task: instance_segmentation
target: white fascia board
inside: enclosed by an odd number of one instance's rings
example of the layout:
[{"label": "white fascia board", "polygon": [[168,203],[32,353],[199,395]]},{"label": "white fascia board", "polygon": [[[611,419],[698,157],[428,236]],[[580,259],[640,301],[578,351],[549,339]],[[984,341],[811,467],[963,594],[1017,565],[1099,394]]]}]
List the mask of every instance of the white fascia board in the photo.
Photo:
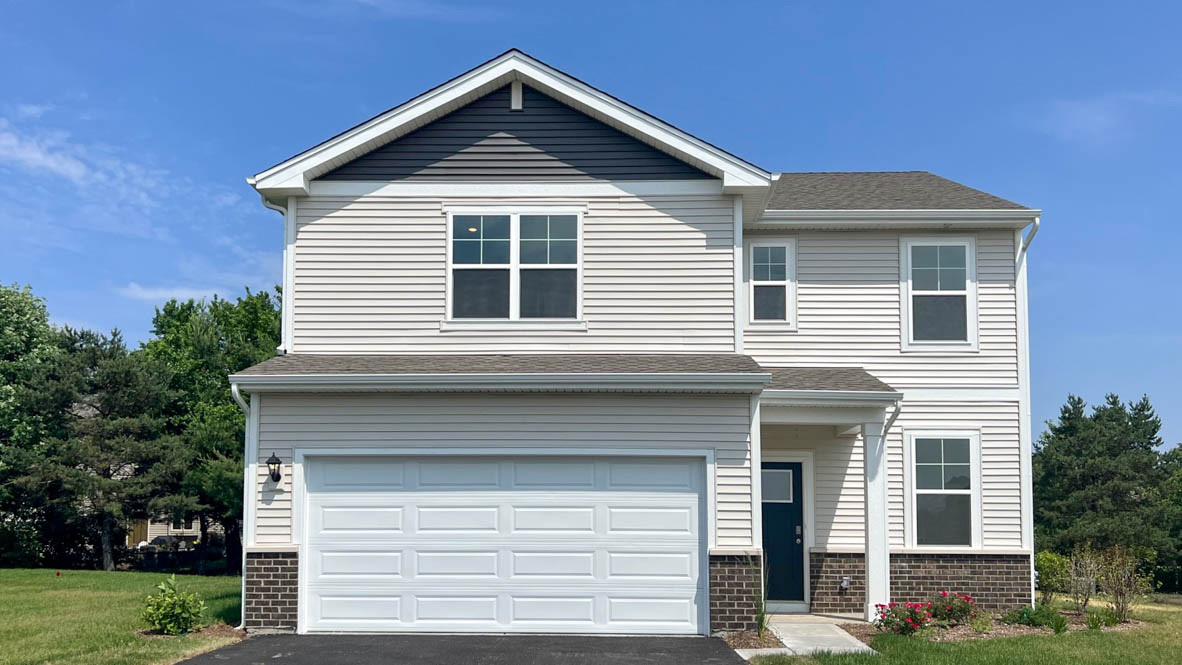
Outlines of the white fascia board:
[{"label": "white fascia board", "polygon": [[760,401],[762,405],[773,406],[820,406],[843,407],[889,406],[903,399],[903,392],[871,391],[843,391],[766,389],[761,394]]},{"label": "white fascia board", "polygon": [[308,191],[311,196],[360,197],[369,196],[419,196],[437,198],[503,198],[568,196],[575,197],[631,195],[635,196],[722,195],[724,189],[720,180],[697,180],[673,181],[553,182],[486,182],[466,181],[462,182],[312,181]]},{"label": "white fascia board", "polygon": [[902,209],[898,210],[765,210],[754,224],[755,228],[787,229],[792,228],[822,228],[829,226],[836,228],[897,226],[915,228],[937,228],[945,226],[958,226],[1020,228],[1029,224],[1041,215],[1041,211],[1032,209],[930,210],[917,209],[911,210]]},{"label": "white fascia board", "polygon": [[701,392],[759,393],[772,376],[766,373],[706,373],[588,374],[584,373],[552,374],[525,373],[515,374],[396,374],[230,375],[230,383],[248,392],[343,391],[454,392],[541,391]]},{"label": "white fascia board", "polygon": [[269,197],[276,195],[308,195],[307,182],[355,152],[359,155],[396,138],[415,125],[416,119],[464,101],[470,96],[514,80],[520,80],[634,136],[643,137],[655,145],[722,178],[724,187],[745,188],[767,187],[770,182],[770,173],[729,154],[519,52],[509,52],[449,82],[256,175],[252,186]]}]

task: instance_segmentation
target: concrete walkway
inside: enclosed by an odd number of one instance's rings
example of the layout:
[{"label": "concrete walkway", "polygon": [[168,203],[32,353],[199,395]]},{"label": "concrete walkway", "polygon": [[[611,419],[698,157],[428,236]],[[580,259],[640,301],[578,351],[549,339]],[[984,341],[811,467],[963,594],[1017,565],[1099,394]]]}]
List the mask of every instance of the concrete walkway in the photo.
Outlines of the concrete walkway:
[{"label": "concrete walkway", "polygon": [[786,647],[782,649],[744,649],[736,650],[745,660],[757,656],[781,654],[785,655],[804,656],[820,652],[837,653],[875,653],[872,649],[840,628],[837,624],[861,621],[858,617],[814,615],[774,615],[769,618],[769,628]]}]

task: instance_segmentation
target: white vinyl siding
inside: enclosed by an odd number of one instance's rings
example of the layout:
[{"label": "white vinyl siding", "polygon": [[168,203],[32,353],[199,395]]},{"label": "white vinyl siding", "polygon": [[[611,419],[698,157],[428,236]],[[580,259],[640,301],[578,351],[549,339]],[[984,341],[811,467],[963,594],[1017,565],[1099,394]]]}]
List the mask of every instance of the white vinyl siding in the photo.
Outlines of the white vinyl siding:
[{"label": "white vinyl siding", "polygon": [[[612,394],[532,394],[528,395],[432,394],[409,395],[356,393],[352,394],[269,394],[262,399],[259,431],[255,541],[258,545],[290,543],[292,538],[291,469],[294,448],[392,448],[476,448],[483,447],[599,449],[623,448],[638,449],[713,450],[715,468],[715,534],[718,547],[751,547],[750,405],[748,396],[640,395]],[[273,451],[285,461],[284,475],[277,488],[268,478],[264,461]]]},{"label": "white vinyl siding", "polygon": [[[903,444],[903,431],[979,431],[980,489],[980,548],[988,550],[1013,550],[1022,548],[1018,408],[1017,402],[910,402],[905,400],[899,417],[888,434],[888,487],[890,542],[894,549],[914,546],[905,536],[904,508],[906,503]],[[864,495],[861,439],[856,437],[837,437],[837,428],[830,426],[764,425],[761,432],[762,451],[810,449],[814,451],[815,547],[822,549],[861,551],[864,541]]]},{"label": "white vinyl siding", "polygon": [[[982,230],[975,233],[978,325],[978,351],[905,353],[901,348],[900,241],[909,234],[891,231],[800,231],[796,235],[797,332],[749,328],[744,333],[744,351],[761,363],[774,366],[860,366],[896,388],[925,387],[1013,388],[1018,384],[1017,316],[1015,290],[1014,233],[1008,230]],[[753,233],[747,240],[758,243],[764,237]]]},{"label": "white vinyl siding", "polygon": [[[677,196],[601,196],[577,199],[431,199],[370,196],[356,199],[316,197],[298,199],[294,252],[293,319],[293,344],[289,352],[301,353],[592,352],[631,353],[703,352],[734,352],[733,201],[721,195]],[[582,311],[587,329],[441,330],[446,301],[446,206],[584,206]]]}]

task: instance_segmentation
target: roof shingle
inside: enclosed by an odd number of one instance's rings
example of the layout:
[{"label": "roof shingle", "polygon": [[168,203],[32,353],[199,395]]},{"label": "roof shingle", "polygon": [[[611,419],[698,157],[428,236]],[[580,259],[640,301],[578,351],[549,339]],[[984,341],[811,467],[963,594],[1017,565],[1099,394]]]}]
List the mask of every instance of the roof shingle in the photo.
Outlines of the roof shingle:
[{"label": "roof shingle", "polygon": [[859,367],[765,367],[772,375],[771,382],[764,388],[769,390],[838,391],[863,392],[896,392],[894,388],[875,377],[864,369]]},{"label": "roof shingle", "polygon": [[1024,206],[966,186],[925,171],[907,171],[903,172],[839,172],[817,173],[781,173],[773,183],[767,206],[767,210],[972,210],[993,209],[1022,210]]},{"label": "roof shingle", "polygon": [[735,354],[667,354],[661,355],[593,354],[433,355],[348,355],[288,354],[275,357],[241,371],[239,376],[342,374],[485,374],[512,373],[539,374],[612,373],[766,373],[751,357]]}]

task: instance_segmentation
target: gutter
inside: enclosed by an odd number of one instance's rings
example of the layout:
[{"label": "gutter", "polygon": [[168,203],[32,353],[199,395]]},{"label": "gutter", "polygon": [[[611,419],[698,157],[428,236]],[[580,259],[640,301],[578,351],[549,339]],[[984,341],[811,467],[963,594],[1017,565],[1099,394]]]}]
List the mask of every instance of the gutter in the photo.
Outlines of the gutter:
[{"label": "gutter", "polygon": [[761,404],[771,406],[876,406],[893,404],[897,406],[903,398],[903,393],[888,391],[844,391],[767,389],[761,395]]}]

